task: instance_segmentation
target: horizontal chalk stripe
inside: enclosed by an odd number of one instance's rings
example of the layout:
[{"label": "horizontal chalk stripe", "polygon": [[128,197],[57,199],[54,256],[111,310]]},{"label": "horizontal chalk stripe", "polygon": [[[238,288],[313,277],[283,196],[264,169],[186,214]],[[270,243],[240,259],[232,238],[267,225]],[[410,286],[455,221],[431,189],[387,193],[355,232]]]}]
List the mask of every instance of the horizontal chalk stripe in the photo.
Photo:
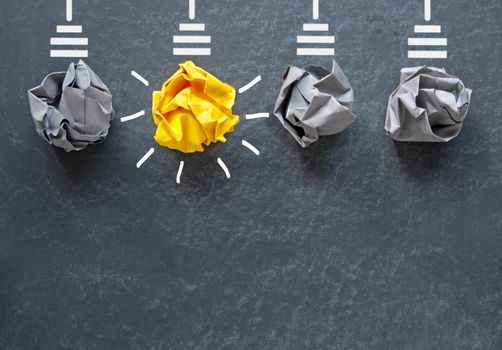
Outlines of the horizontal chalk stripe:
[{"label": "horizontal chalk stripe", "polygon": [[329,43],[334,44],[335,42],[335,37],[333,36],[297,36],[297,43],[319,43],[321,44],[325,43]]},{"label": "horizontal chalk stripe", "polygon": [[173,55],[178,56],[192,56],[190,55],[199,56],[210,56],[211,54],[211,49],[209,48],[173,48]]},{"label": "horizontal chalk stripe", "polygon": [[445,38],[408,38],[408,45],[413,46],[447,46],[447,39]]},{"label": "horizontal chalk stripe", "polygon": [[441,25],[415,25],[414,29],[415,33],[441,33]]},{"label": "horizontal chalk stripe", "polygon": [[335,49],[333,48],[298,48],[297,51],[297,55],[300,56],[334,56],[335,54]]},{"label": "horizontal chalk stripe", "polygon": [[256,113],[252,114],[246,114],[246,119],[249,120],[263,118],[269,118],[270,114],[268,113]]},{"label": "horizontal chalk stripe", "polygon": [[88,38],[70,38],[56,37],[52,37],[54,38],[50,38],[50,44],[53,45],[82,45],[84,46],[88,45]]},{"label": "horizontal chalk stripe", "polygon": [[179,30],[182,31],[205,31],[205,24],[201,23],[183,23],[179,25]]},{"label": "horizontal chalk stripe", "polygon": [[88,51],[86,50],[51,50],[50,53],[50,57],[54,57],[79,58],[87,58],[88,56]]},{"label": "horizontal chalk stripe", "polygon": [[303,24],[303,30],[306,31],[328,31],[329,29],[329,24],[317,23],[307,23]]},{"label": "horizontal chalk stripe", "polygon": [[58,25],[56,29],[57,29],[57,33],[82,33],[82,26],[80,25]]},{"label": "horizontal chalk stripe", "polygon": [[192,36],[186,35],[188,36],[182,36],[176,35],[174,36],[173,37],[173,43],[211,43],[211,36]]},{"label": "horizontal chalk stripe", "polygon": [[143,110],[139,112],[132,115],[126,116],[121,118],[121,121],[122,123],[130,121],[136,119],[140,117],[145,116],[145,111]]},{"label": "horizontal chalk stripe", "polygon": [[416,50],[412,50],[408,51],[408,58],[436,58],[443,59],[447,58],[447,51],[443,51],[425,50],[420,50],[414,51]]}]

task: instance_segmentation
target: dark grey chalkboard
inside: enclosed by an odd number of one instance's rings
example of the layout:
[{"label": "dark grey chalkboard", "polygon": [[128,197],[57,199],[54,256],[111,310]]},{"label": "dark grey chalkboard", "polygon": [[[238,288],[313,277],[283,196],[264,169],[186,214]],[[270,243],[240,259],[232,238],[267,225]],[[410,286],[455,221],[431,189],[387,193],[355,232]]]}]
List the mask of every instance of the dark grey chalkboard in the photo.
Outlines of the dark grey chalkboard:
[{"label": "dark grey chalkboard", "polygon": [[[53,148],[36,135],[28,110],[26,90],[38,84],[48,72],[65,70],[71,59],[49,59],[49,40],[58,24],[65,24],[64,0],[2,2],[0,85],[0,349],[497,349],[502,349],[502,209],[501,31],[502,1],[433,0],[433,22],[441,25],[448,40],[448,60],[408,60],[406,39],[413,34],[413,25],[423,23],[421,0],[379,0],[321,1],[321,21],[328,22],[336,35],[336,57],[355,89],[357,122],[340,135],[324,138],[307,150],[301,149],[274,118],[241,122],[226,144],[212,145],[205,153],[187,156],[157,146],[155,155],[138,171],[135,164],[153,144],[154,125],[150,117],[123,124],[116,118],[107,142],[70,155]],[[181,58],[172,56],[172,37],[188,16],[186,0],[75,0],[74,24],[82,24],[89,41],[89,63],[111,88],[118,118],[145,109],[150,114],[151,92],[176,70]],[[302,33],[302,24],[311,20],[310,0],[201,0],[197,2],[197,20],[205,23],[213,41],[211,57],[193,58],[196,63],[238,88],[260,74],[264,81],[236,100],[236,114],[271,112],[286,65],[313,63],[329,66],[331,58],[296,58],[296,36]],[[469,115],[460,137],[449,144],[400,144],[389,140],[383,129],[388,95],[398,84],[400,68],[422,64],[443,66],[474,91]],[[152,83],[148,89],[129,75],[134,68]],[[259,158],[241,146],[244,138],[262,150]],[[227,180],[215,159],[223,158],[233,177]],[[175,181],[180,159],[187,162],[180,186]]]}]

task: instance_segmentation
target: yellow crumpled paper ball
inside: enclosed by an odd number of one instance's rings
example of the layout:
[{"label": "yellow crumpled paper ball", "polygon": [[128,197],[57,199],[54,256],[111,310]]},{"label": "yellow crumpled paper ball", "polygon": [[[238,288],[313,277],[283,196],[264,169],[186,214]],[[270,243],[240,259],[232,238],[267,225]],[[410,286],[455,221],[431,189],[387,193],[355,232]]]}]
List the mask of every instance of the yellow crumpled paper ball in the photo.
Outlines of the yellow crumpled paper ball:
[{"label": "yellow crumpled paper ball", "polygon": [[232,114],[232,107],[235,101],[235,89],[231,86],[222,82],[190,61],[180,64],[180,69],[164,83],[161,90],[153,92],[153,101],[152,110],[154,121],[157,126],[157,130],[154,138],[159,145],[186,153],[203,152],[205,146],[218,142],[226,142],[225,134],[232,131],[239,122],[239,117]]}]

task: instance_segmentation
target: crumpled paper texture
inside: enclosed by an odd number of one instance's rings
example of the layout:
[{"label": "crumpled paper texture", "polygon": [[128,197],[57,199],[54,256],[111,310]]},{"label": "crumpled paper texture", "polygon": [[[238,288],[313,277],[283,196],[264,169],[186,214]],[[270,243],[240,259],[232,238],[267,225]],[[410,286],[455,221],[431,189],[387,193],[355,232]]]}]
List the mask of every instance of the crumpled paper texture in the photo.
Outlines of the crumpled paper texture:
[{"label": "crumpled paper texture", "polygon": [[291,66],[285,71],[283,83],[274,109],[274,113],[284,127],[295,139],[304,149],[318,140],[320,136],[333,135],[341,132],[354,122],[356,118],[352,112],[352,107],[354,100],[354,94],[350,83],[337,63],[333,60],[333,68],[331,72],[322,67],[310,65],[303,69]]},{"label": "crumpled paper texture", "polygon": [[28,98],[32,117],[38,134],[50,144],[62,148],[68,152],[81,150],[90,144],[98,143],[104,140],[108,134],[114,114],[112,103],[112,94],[96,73],[82,60],[77,63],[71,63],[67,72],[58,72],[49,74],[40,85],[28,91]]},{"label": "crumpled paper texture", "polygon": [[226,142],[225,134],[232,131],[239,122],[239,117],[232,114],[232,107],[235,101],[236,93],[233,87],[222,82],[190,61],[180,64],[180,69],[164,83],[161,90],[153,92],[153,103],[152,108],[154,121],[157,126],[155,140],[159,145],[186,153],[203,152],[205,146],[218,142]]},{"label": "crumpled paper texture", "polygon": [[385,127],[389,136],[396,141],[419,142],[448,142],[459,135],[466,117],[470,101],[472,91],[466,88],[459,78],[449,74],[444,69],[422,66],[420,67],[402,68],[400,85],[392,94],[389,99]]}]

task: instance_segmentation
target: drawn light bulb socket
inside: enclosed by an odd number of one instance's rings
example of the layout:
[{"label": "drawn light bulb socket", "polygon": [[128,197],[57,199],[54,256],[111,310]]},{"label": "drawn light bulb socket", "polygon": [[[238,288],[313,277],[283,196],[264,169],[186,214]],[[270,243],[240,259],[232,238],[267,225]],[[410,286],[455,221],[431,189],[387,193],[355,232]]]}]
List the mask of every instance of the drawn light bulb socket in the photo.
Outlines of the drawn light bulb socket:
[{"label": "drawn light bulb socket", "polygon": [[297,56],[335,56],[335,50],[333,46],[335,43],[335,35],[326,35],[329,30],[329,23],[318,23],[319,17],[319,0],[312,0],[312,13],[313,23],[303,23],[303,34],[297,36]]},{"label": "drawn light bulb socket", "polygon": [[188,0],[189,10],[189,16],[190,22],[186,23],[179,23],[179,34],[173,36],[173,56],[211,56],[211,51],[210,45],[211,43],[211,35],[204,35],[206,28],[205,23],[197,23],[193,22],[196,16],[196,7],[195,0]]},{"label": "drawn light bulb socket", "polygon": [[50,57],[57,58],[87,58],[89,54],[88,50],[86,48],[88,45],[88,38],[82,36],[83,32],[82,25],[76,25],[72,24],[73,18],[73,0],[66,0],[66,19],[67,23],[63,25],[57,25],[56,30],[58,36],[52,37],[50,39]]},{"label": "drawn light bulb socket", "polygon": [[442,37],[438,37],[442,30],[441,25],[437,25],[429,24],[432,18],[432,7],[431,0],[424,0],[424,18],[425,24],[419,24],[414,26],[414,30],[415,36],[408,38],[408,58],[419,59],[445,59],[448,57],[448,53],[446,49],[448,42],[447,38]]}]

